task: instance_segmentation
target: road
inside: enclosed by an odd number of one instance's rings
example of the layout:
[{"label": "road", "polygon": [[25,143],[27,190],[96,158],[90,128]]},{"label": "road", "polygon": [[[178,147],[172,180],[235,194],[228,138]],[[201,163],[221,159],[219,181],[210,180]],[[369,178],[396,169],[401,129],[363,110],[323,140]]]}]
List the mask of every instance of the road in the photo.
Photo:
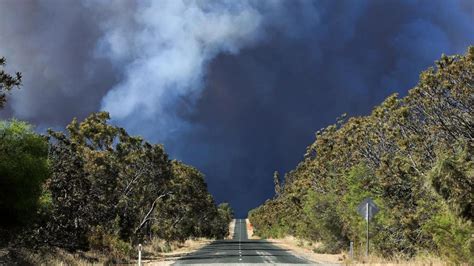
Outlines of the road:
[{"label": "road", "polygon": [[234,231],[233,239],[229,240],[223,240],[215,241],[193,253],[177,261],[174,265],[193,264],[220,264],[224,265],[235,264],[259,264],[263,263],[268,264],[314,264],[302,258],[297,257],[289,253],[288,251],[278,247],[264,240],[249,240],[247,236],[246,223],[246,219],[237,219]]}]

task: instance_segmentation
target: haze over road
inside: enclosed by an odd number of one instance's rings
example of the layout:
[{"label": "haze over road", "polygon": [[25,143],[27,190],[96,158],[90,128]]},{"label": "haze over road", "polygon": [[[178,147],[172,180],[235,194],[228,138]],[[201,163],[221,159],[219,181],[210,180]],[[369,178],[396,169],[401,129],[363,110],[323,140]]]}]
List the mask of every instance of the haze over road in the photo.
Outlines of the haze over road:
[{"label": "haze over road", "polygon": [[273,245],[265,240],[249,240],[247,234],[245,219],[237,219],[235,225],[233,239],[229,240],[222,240],[216,241],[185,257],[177,261],[174,265],[191,264],[220,264],[224,265],[235,264],[259,264],[263,263],[268,264],[315,264],[307,260],[292,255],[288,251]]}]

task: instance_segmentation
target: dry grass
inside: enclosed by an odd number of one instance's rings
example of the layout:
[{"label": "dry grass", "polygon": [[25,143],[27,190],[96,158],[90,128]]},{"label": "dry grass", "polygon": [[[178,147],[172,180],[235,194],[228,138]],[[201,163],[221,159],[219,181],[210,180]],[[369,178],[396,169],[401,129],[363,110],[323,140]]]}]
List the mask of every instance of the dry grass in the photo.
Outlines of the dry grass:
[{"label": "dry grass", "polygon": [[352,261],[347,253],[333,254],[328,254],[314,253],[314,249],[321,245],[320,243],[313,243],[309,241],[302,240],[289,236],[282,239],[269,239],[269,241],[278,246],[289,250],[296,255],[318,263],[331,264],[356,265],[387,266],[403,266],[407,265],[422,266],[426,265],[437,266],[454,265],[438,257],[428,254],[421,254],[416,257],[409,259],[403,256],[395,257],[389,259],[372,255],[367,258],[360,258]]},{"label": "dry grass", "polygon": [[384,266],[394,266],[411,265],[418,266],[427,265],[434,266],[455,265],[432,255],[427,254],[425,255],[420,255],[414,258],[408,259],[402,256],[392,258],[388,259],[376,256],[370,256],[367,258],[362,258],[356,261],[349,260],[349,259],[345,261],[346,264],[355,265],[366,265],[379,266],[377,265]]},{"label": "dry grass", "polygon": [[233,235],[234,235],[235,227],[236,219],[233,219],[229,225],[229,233],[227,237],[227,239],[232,239]]},{"label": "dry grass", "polygon": [[6,248],[0,250],[0,265],[9,265],[13,264],[18,265],[74,265],[80,266],[85,265],[102,265],[111,261],[103,255],[93,252],[79,252],[71,253],[61,249],[48,247],[50,248],[43,248],[38,250],[34,250],[23,248]]},{"label": "dry grass", "polygon": [[314,249],[321,245],[320,243],[313,243],[309,241],[302,240],[289,236],[282,239],[271,239],[267,240],[278,246],[292,251],[296,255],[318,263],[331,264],[356,265],[387,266],[402,266],[409,265],[420,266],[425,265],[436,266],[455,265],[430,254],[422,254],[414,258],[408,259],[402,256],[394,257],[389,259],[376,256],[369,256],[369,258],[360,258],[352,261],[347,253],[333,254],[326,254],[314,253]]},{"label": "dry grass", "polygon": [[213,240],[202,238],[194,239],[187,240],[183,243],[175,242],[171,243],[167,243],[162,240],[154,240],[150,243],[143,247],[143,254],[142,256],[143,264],[150,265],[169,265],[175,262],[176,260],[193,252],[212,242]]},{"label": "dry grass", "polygon": [[298,239],[291,236],[286,237],[281,239],[268,239],[268,241],[279,247],[283,248],[288,250],[295,255],[306,259],[314,262],[326,264],[342,264],[345,258],[344,254],[328,254],[314,253],[313,249],[318,247],[321,243],[315,243],[308,241]]},{"label": "dry grass", "polygon": [[[118,261],[108,257],[109,254],[105,254],[91,251],[85,252],[68,252],[62,249],[49,247],[37,250],[33,250],[24,248],[6,248],[0,249],[0,265],[52,265],[75,265],[79,266],[88,265],[101,265],[121,263],[126,264],[136,264],[136,260],[138,255],[138,250],[136,256],[128,261]],[[187,240],[183,243],[174,242],[169,244],[162,240],[153,240],[142,248],[142,258],[143,264],[152,265],[169,265],[173,263],[178,259],[193,252],[213,241],[211,239],[197,239]]]},{"label": "dry grass", "polygon": [[254,235],[253,230],[253,226],[250,222],[249,219],[246,219],[247,231],[248,240],[249,239],[260,239],[259,237]]}]

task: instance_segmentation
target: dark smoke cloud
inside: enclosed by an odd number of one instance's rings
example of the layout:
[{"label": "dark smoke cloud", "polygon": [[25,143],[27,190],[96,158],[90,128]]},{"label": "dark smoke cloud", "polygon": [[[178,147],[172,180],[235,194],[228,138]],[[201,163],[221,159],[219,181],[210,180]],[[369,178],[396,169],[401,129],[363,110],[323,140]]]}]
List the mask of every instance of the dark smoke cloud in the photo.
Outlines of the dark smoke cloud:
[{"label": "dark smoke cloud", "polygon": [[[335,121],[343,112],[352,115],[363,115],[390,94],[397,92],[403,95],[416,84],[419,73],[430,65],[443,53],[463,53],[468,45],[474,43],[474,26],[473,5],[467,6],[463,3],[445,2],[430,2],[430,5],[396,1],[371,1],[363,3],[358,1],[317,1],[310,10],[317,10],[306,15],[288,9],[284,27],[276,23],[269,30],[269,37],[258,46],[242,50],[238,56],[221,54],[210,65],[203,94],[193,110],[187,114],[188,121],[199,126],[180,139],[186,140],[186,146],[172,145],[185,148],[174,153],[205,170],[210,178],[210,187],[218,199],[231,198],[231,202],[240,207],[239,214],[244,216],[246,210],[255,206],[273,195],[272,173],[275,169],[284,172],[293,169],[302,158],[306,147],[314,140],[314,131]],[[288,31],[288,27],[300,27],[300,31]]]},{"label": "dark smoke cloud", "polygon": [[93,111],[102,109],[110,111],[115,123],[155,141],[162,142],[173,156],[196,166],[206,174],[210,189],[218,201],[230,201],[240,216],[273,195],[272,173],[275,169],[284,172],[293,168],[302,157],[305,147],[312,141],[316,130],[334,121],[336,117],[345,112],[354,115],[365,114],[385,97],[394,92],[404,93],[415,84],[419,73],[443,53],[462,53],[474,40],[474,5],[472,1],[232,1],[114,1],[112,6],[109,1],[4,1],[0,2],[0,55],[8,57],[10,69],[22,71],[25,77],[24,87],[12,95],[8,109],[2,111],[2,117],[15,116],[43,126],[63,126],[75,116],[82,117]]},{"label": "dark smoke cloud", "polygon": [[97,110],[102,97],[118,79],[119,75],[108,60],[98,58],[94,55],[98,39],[103,34],[97,26],[100,16],[88,10],[80,1],[9,1],[0,1],[0,54],[8,59],[8,68],[23,72],[24,77],[23,88],[12,95],[7,112],[23,119],[28,119],[35,123],[46,126],[63,125],[75,116],[82,117],[93,111]]}]

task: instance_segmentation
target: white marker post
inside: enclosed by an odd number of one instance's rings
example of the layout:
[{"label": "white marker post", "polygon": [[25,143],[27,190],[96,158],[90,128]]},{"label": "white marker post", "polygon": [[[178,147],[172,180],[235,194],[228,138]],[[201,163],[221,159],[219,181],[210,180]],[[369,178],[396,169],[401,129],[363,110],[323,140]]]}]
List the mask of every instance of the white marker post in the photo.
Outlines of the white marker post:
[{"label": "white marker post", "polygon": [[354,256],[353,241],[350,241],[350,258],[353,259],[354,257]]},{"label": "white marker post", "polygon": [[142,265],[141,260],[142,245],[140,244],[139,243],[138,250],[138,266],[141,266]]},{"label": "white marker post", "polygon": [[366,257],[370,256],[369,255],[369,229],[370,213],[369,215],[370,210],[369,206],[369,202],[367,202],[366,205],[366,218],[367,222],[366,235],[367,242],[366,243]]}]

